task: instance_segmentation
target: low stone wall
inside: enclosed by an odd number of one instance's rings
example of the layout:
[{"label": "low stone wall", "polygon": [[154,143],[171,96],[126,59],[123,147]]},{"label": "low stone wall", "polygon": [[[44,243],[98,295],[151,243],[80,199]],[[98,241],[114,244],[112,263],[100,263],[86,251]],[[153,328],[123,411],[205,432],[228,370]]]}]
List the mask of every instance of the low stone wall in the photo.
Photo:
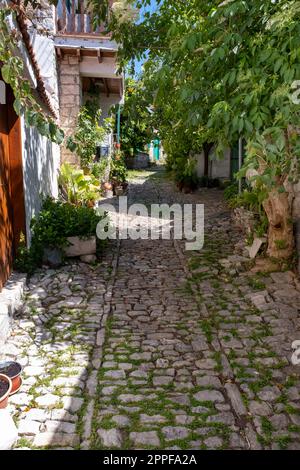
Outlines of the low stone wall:
[{"label": "low stone wall", "polygon": [[150,163],[150,158],[148,153],[144,152],[139,152],[133,157],[127,157],[126,160],[126,164],[128,169],[145,169],[149,167]]},{"label": "low stone wall", "polygon": [[[60,108],[60,113],[61,125],[67,137],[68,137],[72,134],[77,123],[77,117],[79,112],[81,100],[80,64],[80,59],[76,56],[65,55],[62,59],[59,60]],[[79,163],[78,157],[63,146],[61,149],[61,162]]]},{"label": "low stone wall", "polygon": [[26,275],[19,273],[13,273],[8,280],[0,293],[0,358],[1,356],[1,351],[2,347],[10,333],[11,324],[13,317],[14,313],[20,308],[22,304],[22,300],[23,292],[26,281]]},{"label": "low stone wall", "polygon": [[246,234],[249,234],[253,232],[256,221],[256,217],[255,216],[252,212],[241,207],[233,209],[233,221],[236,227],[237,227]]}]

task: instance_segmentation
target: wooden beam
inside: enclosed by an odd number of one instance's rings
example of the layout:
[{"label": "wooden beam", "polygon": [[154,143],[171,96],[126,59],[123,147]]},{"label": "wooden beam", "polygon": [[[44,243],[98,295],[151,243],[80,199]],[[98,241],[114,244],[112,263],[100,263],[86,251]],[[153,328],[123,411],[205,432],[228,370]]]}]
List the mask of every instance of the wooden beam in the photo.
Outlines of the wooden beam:
[{"label": "wooden beam", "polygon": [[97,51],[98,62],[101,63],[103,62],[103,57],[101,52],[101,48],[100,47]]},{"label": "wooden beam", "polygon": [[107,97],[109,97],[110,94],[108,85],[107,80],[106,78],[102,78],[102,79],[104,86],[105,92]]},{"label": "wooden beam", "polygon": [[61,48],[57,47],[56,49],[58,58],[61,59],[62,57],[62,53]]},{"label": "wooden beam", "polygon": [[73,1],[71,7],[71,31],[74,32],[75,32],[75,18],[76,12],[75,5],[75,1]]},{"label": "wooden beam", "polygon": [[76,54],[79,60],[80,63],[83,59],[81,53],[81,48],[77,48],[79,49],[76,49]]},{"label": "wooden beam", "polygon": [[84,23],[85,19],[84,15],[85,11],[84,1],[82,0],[80,4],[80,32],[85,32]]}]

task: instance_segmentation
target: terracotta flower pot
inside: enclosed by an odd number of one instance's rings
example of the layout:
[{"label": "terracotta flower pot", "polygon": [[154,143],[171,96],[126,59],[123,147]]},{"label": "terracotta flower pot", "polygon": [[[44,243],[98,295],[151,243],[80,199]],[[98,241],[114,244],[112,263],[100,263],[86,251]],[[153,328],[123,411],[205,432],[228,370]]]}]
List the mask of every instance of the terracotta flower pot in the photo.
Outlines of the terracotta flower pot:
[{"label": "terracotta flower pot", "polygon": [[11,395],[17,392],[20,388],[22,383],[21,374],[22,370],[22,366],[17,362],[11,361],[8,361],[0,363],[0,374],[2,374],[10,378],[10,379],[12,383],[12,388],[10,392],[10,396]]},{"label": "terracotta flower pot", "polygon": [[10,378],[3,374],[0,374],[0,409],[3,409],[7,407],[9,395],[10,395],[12,387],[12,382]]},{"label": "terracotta flower pot", "polygon": [[109,182],[105,182],[103,186],[104,188],[104,189],[108,190],[112,190],[112,184]]}]

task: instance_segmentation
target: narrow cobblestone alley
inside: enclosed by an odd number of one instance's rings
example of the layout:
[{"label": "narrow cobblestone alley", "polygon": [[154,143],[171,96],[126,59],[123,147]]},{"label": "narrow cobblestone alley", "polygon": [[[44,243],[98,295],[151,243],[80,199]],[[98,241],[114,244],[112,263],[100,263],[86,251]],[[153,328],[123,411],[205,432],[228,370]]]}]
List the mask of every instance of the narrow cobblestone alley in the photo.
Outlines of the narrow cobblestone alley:
[{"label": "narrow cobblestone alley", "polygon": [[292,342],[300,337],[299,299],[300,283],[290,272],[255,277],[243,268],[243,258],[234,251],[241,240],[241,234],[235,230],[220,190],[200,190],[190,195],[179,193],[161,172],[137,172],[129,187],[129,203],[174,203],[197,202],[205,204],[205,247],[199,252],[184,251],[184,240],[122,240],[118,246],[110,243],[100,265],[69,264],[56,271],[41,271],[31,278],[22,312],[16,320],[12,335],[1,353],[4,358],[17,358],[23,363],[25,376],[21,392],[11,397],[10,403],[19,427],[18,448],[146,449],[300,449],[300,397],[299,366],[291,365]]}]

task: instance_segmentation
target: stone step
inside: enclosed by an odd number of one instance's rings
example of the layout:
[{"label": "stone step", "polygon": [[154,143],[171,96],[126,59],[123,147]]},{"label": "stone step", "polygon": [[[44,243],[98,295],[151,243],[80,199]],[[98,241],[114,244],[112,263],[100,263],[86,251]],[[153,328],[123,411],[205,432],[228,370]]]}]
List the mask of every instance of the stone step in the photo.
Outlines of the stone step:
[{"label": "stone step", "polygon": [[0,294],[0,352],[2,347],[9,335],[12,322],[15,313],[19,310],[22,305],[22,299],[24,288],[26,281],[26,274],[20,273],[12,273],[12,274],[4,286]]}]

